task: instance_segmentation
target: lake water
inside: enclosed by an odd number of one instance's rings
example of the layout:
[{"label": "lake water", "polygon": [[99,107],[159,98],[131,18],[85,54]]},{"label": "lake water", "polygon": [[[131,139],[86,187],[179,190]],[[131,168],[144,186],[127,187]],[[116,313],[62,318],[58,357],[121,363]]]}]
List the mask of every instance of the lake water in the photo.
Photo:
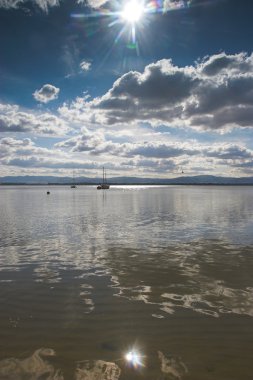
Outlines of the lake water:
[{"label": "lake water", "polygon": [[133,380],[137,379],[154,380],[253,380],[253,187],[193,186],[116,186],[106,191],[98,191],[93,186],[80,186],[76,189],[62,186],[38,187],[18,187],[2,186],[0,193],[0,379],[9,380],[25,379],[56,380]]}]

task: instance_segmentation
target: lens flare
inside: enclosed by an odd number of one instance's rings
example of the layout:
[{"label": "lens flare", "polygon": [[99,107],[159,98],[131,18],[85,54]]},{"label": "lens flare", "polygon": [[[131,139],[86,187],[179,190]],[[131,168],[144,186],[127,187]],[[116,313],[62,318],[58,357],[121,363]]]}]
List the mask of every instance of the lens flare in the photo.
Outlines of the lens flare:
[{"label": "lens flare", "polygon": [[[83,29],[87,38],[91,37],[102,30],[106,25],[110,30],[109,36],[113,36],[114,40],[108,50],[105,54],[101,64],[105,62],[111,54],[115,47],[119,45],[120,42],[123,42],[128,51],[135,51],[138,57],[141,53],[141,44],[148,46],[148,33],[146,33],[150,21],[155,14],[163,14],[174,11],[193,6],[192,0],[124,0],[120,1],[111,1],[106,3],[112,3],[108,9],[100,8],[97,11],[76,13],[72,13],[71,16],[74,26]],[[125,57],[123,57],[123,62],[125,61]],[[105,32],[105,39],[107,34],[106,32]]]},{"label": "lens flare", "polygon": [[143,367],[144,365],[142,361],[143,357],[140,354],[140,353],[134,350],[130,351],[125,355],[125,360],[132,366],[137,369],[139,367]]}]

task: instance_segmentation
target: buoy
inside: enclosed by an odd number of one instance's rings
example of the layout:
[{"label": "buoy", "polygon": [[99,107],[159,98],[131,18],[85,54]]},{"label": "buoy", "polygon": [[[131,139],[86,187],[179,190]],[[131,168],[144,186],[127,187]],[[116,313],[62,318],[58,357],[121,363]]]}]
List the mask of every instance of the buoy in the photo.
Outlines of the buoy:
[{"label": "buoy", "polygon": [[51,192],[47,191],[47,195],[51,194],[49,193]]}]

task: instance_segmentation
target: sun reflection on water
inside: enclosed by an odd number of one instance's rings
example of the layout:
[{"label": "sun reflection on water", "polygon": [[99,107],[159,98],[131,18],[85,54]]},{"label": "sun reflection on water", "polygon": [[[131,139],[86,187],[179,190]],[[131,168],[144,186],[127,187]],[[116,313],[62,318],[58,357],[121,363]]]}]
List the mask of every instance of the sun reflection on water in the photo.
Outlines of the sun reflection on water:
[{"label": "sun reflection on water", "polygon": [[144,366],[143,359],[144,361],[144,356],[140,354],[137,350],[133,349],[131,351],[127,352],[125,356],[125,360],[127,361],[129,365],[136,369],[137,369]]}]

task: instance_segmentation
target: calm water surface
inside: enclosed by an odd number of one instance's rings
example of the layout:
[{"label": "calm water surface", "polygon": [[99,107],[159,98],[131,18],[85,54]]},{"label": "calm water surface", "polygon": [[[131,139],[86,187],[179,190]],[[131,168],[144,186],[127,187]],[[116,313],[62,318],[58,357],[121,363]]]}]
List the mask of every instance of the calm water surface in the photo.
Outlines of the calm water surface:
[{"label": "calm water surface", "polygon": [[[93,186],[79,186],[76,190],[65,187],[0,187],[0,379],[81,380],[181,380],[253,380],[253,187],[214,187],[196,186],[132,187],[116,186],[107,191],[98,191]],[[138,352],[139,356],[133,364],[124,357],[130,351]],[[52,194],[46,195],[48,189]]]}]

